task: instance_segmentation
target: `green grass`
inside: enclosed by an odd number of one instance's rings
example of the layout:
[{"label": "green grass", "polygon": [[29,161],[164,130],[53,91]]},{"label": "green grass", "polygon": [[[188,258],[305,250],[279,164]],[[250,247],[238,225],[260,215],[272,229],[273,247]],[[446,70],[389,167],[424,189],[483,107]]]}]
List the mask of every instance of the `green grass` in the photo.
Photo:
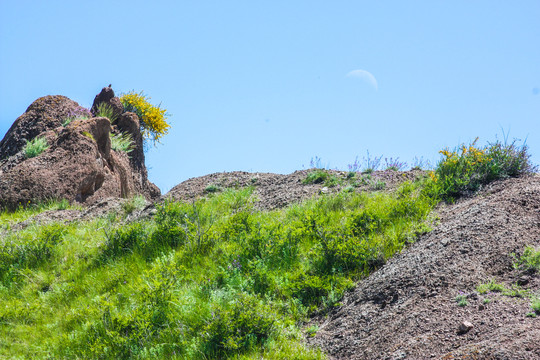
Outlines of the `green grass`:
[{"label": "green grass", "polygon": [[166,202],[158,206],[155,218],[120,226],[115,216],[83,223],[34,227],[6,236],[0,249],[1,266],[0,309],[0,357],[47,358],[48,354],[55,358],[194,358],[286,358],[323,359],[319,351],[306,348],[303,342],[302,324],[313,313],[324,311],[338,304],[346,290],[379,266],[420,232],[427,231],[425,222],[433,205],[431,200],[421,195],[419,183],[407,183],[395,194],[342,193],[315,199],[280,210],[265,212],[255,210],[252,189],[226,190],[192,203]]},{"label": "green grass", "polygon": [[49,146],[48,145],[47,140],[43,137],[37,137],[28,142],[27,140],[26,144],[23,149],[26,158],[32,158],[37,156],[44,152]]},{"label": "green grass", "polygon": [[[207,191],[207,197],[189,203],[168,201],[158,204],[154,217],[125,224],[122,214],[112,214],[92,221],[61,224],[33,225],[19,231],[9,231],[14,224],[51,207],[35,205],[0,214],[3,233],[0,248],[0,358],[67,359],[325,359],[324,353],[305,346],[303,326],[315,314],[322,314],[339,305],[346,291],[385,263],[392,256],[427,231],[432,209],[445,194],[432,177],[414,182],[406,182],[393,192],[357,192],[352,189],[311,199],[279,210],[267,211],[256,210],[253,188]],[[523,290],[516,288],[508,289],[492,280],[477,291],[500,291],[506,294],[523,295]],[[142,205],[135,198],[123,210],[127,214]],[[309,181],[315,182],[326,173],[314,171]],[[306,329],[309,337],[317,332],[316,326]]]},{"label": "green grass", "polygon": [[114,110],[110,104],[103,102],[98,105],[97,110],[96,117],[104,117],[110,120],[111,123],[113,123],[117,120],[118,116],[114,113]]},{"label": "green grass", "polygon": [[111,148],[116,151],[126,152],[127,153],[131,152],[134,148],[134,143],[132,137],[129,133],[120,133],[116,134],[110,133]]}]

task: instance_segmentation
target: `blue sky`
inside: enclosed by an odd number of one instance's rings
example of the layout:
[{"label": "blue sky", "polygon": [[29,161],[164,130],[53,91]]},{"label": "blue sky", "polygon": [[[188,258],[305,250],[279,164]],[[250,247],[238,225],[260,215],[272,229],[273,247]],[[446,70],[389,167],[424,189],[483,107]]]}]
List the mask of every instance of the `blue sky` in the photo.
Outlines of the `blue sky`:
[{"label": "blue sky", "polygon": [[310,159],[318,155],[325,166],[344,168],[358,156],[381,155],[411,162],[415,156],[438,161],[438,150],[471,141],[478,136],[483,144],[509,131],[510,138],[527,139],[535,164],[540,162],[540,1],[530,1],[267,1],[32,1],[0,1],[0,137],[37,97],[61,93],[87,107],[101,88],[111,83],[115,92],[143,91],[170,112],[171,131],[159,146],[146,152],[150,179],[164,191],[186,179],[215,172],[236,170],[285,173],[309,167]]}]

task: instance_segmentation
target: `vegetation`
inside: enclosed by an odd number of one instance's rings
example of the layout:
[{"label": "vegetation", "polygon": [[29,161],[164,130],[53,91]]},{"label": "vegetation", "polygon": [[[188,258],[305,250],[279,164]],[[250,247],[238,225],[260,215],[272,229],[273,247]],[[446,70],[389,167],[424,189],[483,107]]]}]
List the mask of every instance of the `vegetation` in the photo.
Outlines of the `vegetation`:
[{"label": "vegetation", "polygon": [[[531,246],[527,246],[524,251],[523,255],[518,259],[514,262],[514,268],[519,269],[529,270],[536,271],[540,271],[540,249],[537,249]],[[515,257],[515,254],[512,255]]]},{"label": "vegetation", "polygon": [[509,144],[504,144],[498,141],[483,147],[476,147],[477,139],[468,146],[464,145],[453,151],[446,149],[439,152],[444,156],[430,176],[432,181],[428,189],[432,196],[437,196],[446,201],[452,201],[466,193],[478,190],[483,185],[495,180],[518,176],[534,172],[536,168],[530,161],[526,145],[518,146],[515,141]]},{"label": "vegetation", "polygon": [[24,153],[26,158],[31,158],[35,157],[39,155],[43,152],[49,147],[47,141],[44,137],[37,137],[28,142],[27,140],[26,144],[23,149],[23,153]]},{"label": "vegetation", "polygon": [[[471,163],[475,176],[461,177],[453,167],[464,166],[458,155],[448,157],[444,158],[430,177],[413,182],[406,182],[392,192],[355,192],[353,188],[336,194],[327,194],[279,210],[257,211],[252,188],[207,190],[207,196],[191,203],[166,201],[156,205],[153,217],[125,223],[126,215],[143,206],[143,199],[132,198],[124,207],[124,214],[113,214],[87,222],[53,223],[10,232],[11,225],[47,208],[36,206],[0,214],[0,302],[0,358],[159,359],[324,359],[323,353],[304,347],[302,327],[311,315],[323,313],[339,305],[344,293],[429,229],[431,209],[439,202],[474,186],[463,183],[464,179],[488,178],[481,171],[491,171],[490,160],[484,160],[480,169]],[[518,295],[528,294],[517,288],[508,289],[492,281],[477,289]],[[328,182],[327,171],[315,171],[310,181]],[[317,326],[307,329],[308,337],[317,333]],[[509,156],[524,158],[518,151]],[[361,181],[373,181],[365,174]],[[455,301],[466,303],[466,297]]]},{"label": "vegetation", "polygon": [[132,137],[129,133],[117,133],[119,134],[110,133],[111,147],[113,150],[118,151],[129,153],[130,152],[134,149],[134,143]]},{"label": "vegetation", "polygon": [[110,120],[111,123],[113,123],[117,120],[118,116],[114,111],[113,107],[109,104],[105,102],[98,103],[96,117],[104,117]]},{"label": "vegetation", "polygon": [[142,133],[144,140],[151,140],[154,145],[159,142],[160,138],[168,133],[170,126],[166,121],[167,115],[165,109],[161,109],[160,105],[156,106],[153,105],[149,102],[150,98],[144,95],[142,92],[136,93],[132,91],[126,94],[121,95],[120,99],[126,111],[134,112],[139,118],[141,122]]}]

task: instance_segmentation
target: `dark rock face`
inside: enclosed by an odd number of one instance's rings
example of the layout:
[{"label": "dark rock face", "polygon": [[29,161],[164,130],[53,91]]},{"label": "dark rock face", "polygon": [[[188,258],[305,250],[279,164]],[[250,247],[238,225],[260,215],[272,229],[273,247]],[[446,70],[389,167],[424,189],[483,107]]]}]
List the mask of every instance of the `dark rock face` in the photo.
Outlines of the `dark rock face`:
[{"label": "dark rock face", "polygon": [[0,160],[18,153],[25,146],[25,140],[29,141],[39,135],[62,126],[62,123],[69,117],[74,116],[80,108],[79,104],[64,96],[57,95],[53,96],[49,95],[38,99],[31,104],[27,109],[13,124],[6,134],[4,138],[0,143]]},{"label": "dark rock face", "polygon": [[[156,186],[148,181],[144,158],[142,138],[139,128],[139,120],[135,114],[127,113],[121,116],[117,125],[111,126],[109,119],[101,117],[76,119],[64,127],[61,123],[81,107],[76,103],[63,96],[48,96],[35,101],[22,116],[17,119],[0,144],[0,207],[15,207],[19,204],[54,199],[63,199],[88,205],[110,197],[128,197],[139,193],[149,200],[160,197],[160,191]],[[129,155],[123,152],[111,150],[110,132],[129,132],[134,140],[134,149]],[[22,151],[26,141],[38,136],[46,137],[49,148],[36,157],[27,159]]]},{"label": "dark rock face", "polygon": [[115,96],[113,89],[109,86],[103,88],[99,94],[95,98],[91,110],[92,114],[97,115],[98,110],[98,106],[102,103],[108,104],[111,108],[113,110],[114,118],[118,118],[124,112],[124,108],[119,98]]}]

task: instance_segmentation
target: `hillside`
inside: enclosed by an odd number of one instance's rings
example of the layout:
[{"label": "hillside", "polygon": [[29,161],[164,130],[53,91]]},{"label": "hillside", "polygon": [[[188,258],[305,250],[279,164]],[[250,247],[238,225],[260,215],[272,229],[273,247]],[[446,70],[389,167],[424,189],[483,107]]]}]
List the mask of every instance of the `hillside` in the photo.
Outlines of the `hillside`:
[{"label": "hillside", "polygon": [[[530,301],[524,293],[540,294],[540,279],[537,273],[522,269],[514,269],[512,253],[521,254],[527,245],[540,246],[540,176],[534,176],[497,182],[473,197],[461,200],[454,205],[444,206],[438,210],[439,224],[431,231],[366,279],[360,282],[354,290],[346,295],[342,306],[316,321],[320,329],[310,342],[321,347],[334,359],[536,359],[540,358],[540,324],[538,319],[526,316],[530,311]],[[494,286],[489,292],[481,294],[478,290],[480,285],[492,282],[514,290],[505,295]],[[460,333],[459,328],[465,320],[474,326],[466,332]],[[455,299],[461,294],[466,297],[467,306],[459,306]]]},{"label": "hillside", "polygon": [[[540,291],[540,279],[536,272],[522,268],[514,269],[513,264],[517,259],[510,254],[522,255],[526,245],[540,245],[540,175],[494,182],[475,196],[462,199],[452,205],[441,204],[435,211],[438,219],[432,231],[424,235],[373,273],[359,282],[330,312],[317,315],[305,326],[307,343],[322,349],[331,359],[534,359],[540,357],[540,322],[531,315],[531,298]],[[326,192],[343,193],[344,185],[328,188],[323,184],[302,184],[309,170],[288,175],[236,173],[221,173],[188,180],[174,188],[164,198],[192,201],[201,196],[217,197],[204,189],[217,184],[222,192],[231,187],[241,188],[245,185],[255,187],[255,193],[280,195],[255,198],[259,209],[274,208],[285,199],[292,203],[313,196],[325,196]],[[26,219],[19,226],[11,221],[11,231],[21,232],[37,221],[42,225],[63,220],[67,224],[91,221],[98,216],[123,212],[126,202],[109,199],[89,209],[50,210]],[[419,179],[420,173],[390,172],[375,172],[372,177],[384,179],[390,184],[385,192],[393,192],[398,184],[391,179]],[[135,211],[123,220],[126,225],[155,215],[152,205]],[[64,286],[62,281],[49,281],[47,293],[53,294]],[[298,349],[289,353],[267,352],[264,358],[286,358],[296,351],[308,351]],[[3,311],[4,331],[12,327],[15,320]],[[459,306],[455,298],[463,294],[467,306]],[[474,327],[460,331],[459,327],[466,320]],[[346,181],[347,173],[327,171]],[[482,293],[481,285],[493,288],[488,292]],[[92,252],[76,256],[95,257]],[[3,357],[7,348],[18,348],[4,344]],[[34,283],[38,278],[28,273]],[[122,274],[125,283],[130,277]],[[72,304],[73,310],[81,307]],[[96,288],[103,286],[96,282]]]}]

